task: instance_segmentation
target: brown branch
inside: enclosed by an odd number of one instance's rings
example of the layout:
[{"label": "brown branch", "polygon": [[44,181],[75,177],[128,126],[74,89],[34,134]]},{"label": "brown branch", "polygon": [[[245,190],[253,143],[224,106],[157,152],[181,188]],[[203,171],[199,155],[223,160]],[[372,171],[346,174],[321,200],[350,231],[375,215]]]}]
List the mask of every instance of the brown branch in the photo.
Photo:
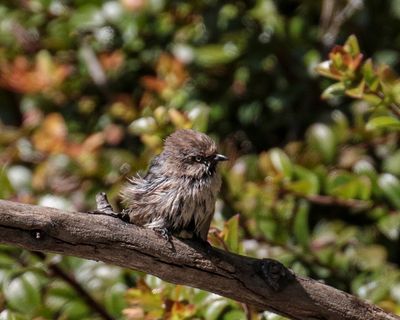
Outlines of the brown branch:
[{"label": "brown branch", "polygon": [[321,38],[324,45],[328,47],[332,46],[336,38],[339,33],[341,27],[356,11],[361,9],[363,6],[364,0],[348,0],[346,5],[341,9],[334,7],[339,2],[331,0],[324,0],[322,4],[321,16],[320,20]]},{"label": "brown branch", "polygon": [[357,320],[371,319],[380,320],[400,320],[398,316],[392,315],[375,306],[361,300],[351,295],[314,280],[296,275],[281,290],[276,291],[267,285],[266,276],[276,276],[274,268],[266,269],[266,261],[237,255],[213,248],[204,247],[193,241],[184,241],[174,238],[168,243],[151,230],[147,230],[111,217],[66,211],[50,208],[22,204],[0,200],[0,243],[10,244],[30,250],[55,253],[102,261],[123,267],[135,269],[154,275],[166,281],[195,287],[227,297],[252,306],[258,310],[268,310],[288,317],[292,319]]},{"label": "brown branch", "polygon": [[[114,319],[101,304],[98,303],[81,285],[73,276],[64,271],[61,267],[54,263],[49,263],[47,266],[52,273],[53,274],[64,281],[72,287],[82,298],[90,308],[100,315],[102,319],[108,320],[112,320]],[[40,260],[45,261],[47,256],[41,252],[36,251],[31,253],[37,256]]]},{"label": "brown branch", "polygon": [[[392,101],[389,105],[389,108],[394,115],[398,118],[400,118],[400,107],[397,103],[393,102]],[[385,94],[382,92],[377,92],[376,95],[377,96],[383,100],[385,99]]]},{"label": "brown branch", "polygon": [[297,192],[286,189],[281,189],[279,195],[282,196],[289,194],[295,196],[295,197],[304,199],[314,204],[326,206],[334,206],[343,207],[351,209],[364,210],[370,209],[374,206],[370,201],[357,199],[349,199],[341,198],[329,195],[318,195],[320,194],[312,195],[307,195]]},{"label": "brown branch", "polygon": [[372,205],[371,202],[365,200],[353,199],[348,199],[340,198],[332,196],[324,195],[302,195],[296,194],[296,196],[301,197],[311,202],[312,203],[321,205],[334,206],[344,207],[354,209],[365,210],[370,209]]},{"label": "brown branch", "polygon": [[390,103],[389,107],[393,114],[396,115],[397,118],[400,118],[400,110],[399,106],[395,103]]}]

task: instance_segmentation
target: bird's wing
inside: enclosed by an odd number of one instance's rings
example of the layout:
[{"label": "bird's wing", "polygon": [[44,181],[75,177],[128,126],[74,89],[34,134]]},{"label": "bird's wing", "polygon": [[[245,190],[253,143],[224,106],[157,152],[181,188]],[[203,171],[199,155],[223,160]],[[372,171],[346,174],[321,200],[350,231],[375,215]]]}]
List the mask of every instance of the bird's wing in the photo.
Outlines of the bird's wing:
[{"label": "bird's wing", "polygon": [[151,160],[147,173],[144,177],[145,180],[151,180],[159,175],[160,168],[162,167],[162,159],[160,159],[160,155],[156,156]]}]

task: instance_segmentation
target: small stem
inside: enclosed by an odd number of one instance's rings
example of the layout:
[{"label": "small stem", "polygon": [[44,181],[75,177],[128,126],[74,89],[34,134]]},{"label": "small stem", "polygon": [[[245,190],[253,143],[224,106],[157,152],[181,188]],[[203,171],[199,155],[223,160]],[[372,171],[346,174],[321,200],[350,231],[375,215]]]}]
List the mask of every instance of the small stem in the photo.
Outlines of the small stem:
[{"label": "small stem", "polygon": [[295,196],[304,198],[305,199],[315,204],[324,205],[331,205],[345,207],[355,209],[370,209],[372,205],[371,202],[362,200],[354,199],[344,199],[336,197],[324,195],[307,195],[295,194]]},{"label": "small stem", "polygon": [[334,206],[347,207],[345,208],[364,210],[370,209],[374,206],[370,201],[355,199],[345,199],[333,196],[327,195],[307,195],[289,190],[285,189],[281,189],[279,193],[281,196],[289,194],[294,196],[297,198],[301,198],[306,200],[314,204],[322,205],[327,206]]},{"label": "small stem", "polygon": [[[63,280],[71,286],[82,298],[91,309],[99,314],[103,319],[108,320],[113,320],[114,318],[106,311],[104,307],[95,300],[76,280],[73,276],[67,273],[60,267],[56,264],[52,263],[48,263],[47,265],[51,272],[55,275]],[[30,252],[43,261],[47,260],[46,259],[46,255],[41,252],[34,252]]]},{"label": "small stem", "polygon": [[[400,118],[400,107],[397,103],[393,102],[392,101],[389,105],[390,110],[399,118]],[[383,100],[385,97],[384,93],[382,92],[377,92],[376,95]]]},{"label": "small stem", "polygon": [[243,304],[241,304],[245,314],[246,320],[252,320],[252,314],[250,306],[247,304],[241,303]]}]

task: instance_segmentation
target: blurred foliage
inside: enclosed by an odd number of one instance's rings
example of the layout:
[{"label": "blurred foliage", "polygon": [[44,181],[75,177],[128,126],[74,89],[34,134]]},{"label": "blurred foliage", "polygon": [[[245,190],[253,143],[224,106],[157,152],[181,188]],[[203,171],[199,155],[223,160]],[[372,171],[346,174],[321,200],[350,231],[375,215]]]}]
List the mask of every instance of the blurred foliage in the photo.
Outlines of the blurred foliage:
[{"label": "blurred foliage", "polygon": [[[20,0],[0,2],[0,198],[66,209],[84,211],[93,208],[95,193],[106,190],[114,205],[118,207],[118,192],[126,176],[145,169],[149,160],[161,150],[163,138],[178,128],[194,128],[208,133],[219,142],[221,151],[229,156],[230,162],[221,166],[224,183],[209,237],[213,245],[248,256],[278,259],[294,270],[371,301],[392,312],[400,314],[400,213],[399,78],[395,73],[400,63],[400,4],[398,0],[296,1],[289,0],[221,1],[109,0]],[[108,319],[146,319],[284,319],[269,312],[259,314],[243,305],[197,289],[167,284],[152,276],[95,262],[56,255],[42,256],[7,246],[0,246],[0,319]]]}]

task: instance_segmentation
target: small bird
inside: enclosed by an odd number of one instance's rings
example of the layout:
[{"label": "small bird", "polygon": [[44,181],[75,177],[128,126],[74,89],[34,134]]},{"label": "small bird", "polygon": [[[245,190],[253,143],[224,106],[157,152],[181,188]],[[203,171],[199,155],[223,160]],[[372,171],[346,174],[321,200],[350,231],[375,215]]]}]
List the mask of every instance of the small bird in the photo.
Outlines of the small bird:
[{"label": "small bird", "polygon": [[206,134],[187,129],[183,129],[175,132],[166,138],[163,151],[151,161],[147,174],[143,177],[138,175],[129,179],[122,189],[121,194],[122,202],[125,207],[123,212],[128,215],[131,223],[155,230],[168,239],[170,234],[186,238],[191,237],[207,241],[207,236],[214,211],[216,198],[221,186],[221,179],[216,170],[218,162],[228,160],[226,156],[217,153],[216,143]]}]

